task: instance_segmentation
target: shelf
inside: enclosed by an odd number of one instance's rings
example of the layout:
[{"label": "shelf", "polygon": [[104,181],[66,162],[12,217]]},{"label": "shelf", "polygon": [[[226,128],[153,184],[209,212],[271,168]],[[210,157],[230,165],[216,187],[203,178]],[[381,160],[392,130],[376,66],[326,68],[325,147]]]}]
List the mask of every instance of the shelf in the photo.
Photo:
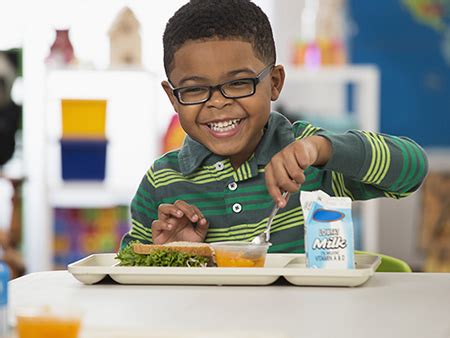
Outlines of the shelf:
[{"label": "shelf", "polygon": [[120,190],[111,188],[102,183],[78,182],[74,183],[67,183],[60,186],[49,189],[49,203],[52,207],[59,208],[104,208],[113,207],[119,205],[129,205],[134,194],[135,190]]},{"label": "shelf", "polygon": [[285,67],[286,73],[286,82],[294,81],[297,82],[325,82],[334,83],[353,82],[370,81],[377,80],[378,76],[378,71],[376,67],[371,65],[367,65],[353,66],[347,65],[337,67],[334,66],[317,68]]},{"label": "shelf", "polygon": [[[155,76],[145,71],[132,70],[54,70],[47,73],[47,85],[46,89],[47,97],[46,107],[47,127],[45,138],[45,144],[47,156],[47,182],[50,207],[95,208],[116,205],[129,205],[138,185],[149,166],[158,155],[159,149],[155,119],[153,113],[156,109],[154,101],[154,94],[158,87],[158,81]],[[59,140],[63,138],[62,129],[61,99],[67,98],[88,99],[107,99],[106,130],[107,147],[106,156],[106,179],[100,182],[80,181],[63,181],[61,170],[61,149]]]},{"label": "shelf", "polygon": [[[291,67],[286,67],[286,81],[278,103],[287,111],[300,113],[304,116],[311,115],[318,118],[339,119],[351,113],[360,129],[377,132],[379,128],[379,73],[377,67],[372,65],[363,65],[353,66],[349,65],[338,67],[326,67],[311,69]],[[348,88],[347,84],[352,84],[352,91]]]}]

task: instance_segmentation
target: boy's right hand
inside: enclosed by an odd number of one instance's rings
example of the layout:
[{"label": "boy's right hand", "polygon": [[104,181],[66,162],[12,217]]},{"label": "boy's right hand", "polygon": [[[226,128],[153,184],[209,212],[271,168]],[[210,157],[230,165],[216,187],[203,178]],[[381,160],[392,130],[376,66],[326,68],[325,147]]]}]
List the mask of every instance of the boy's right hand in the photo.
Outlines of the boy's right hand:
[{"label": "boy's right hand", "polygon": [[184,201],[179,200],[172,204],[161,204],[158,208],[158,219],[152,222],[152,238],[154,244],[161,244],[176,241],[203,242],[206,236],[207,231],[209,227],[209,223],[197,207],[193,205],[190,205]]}]

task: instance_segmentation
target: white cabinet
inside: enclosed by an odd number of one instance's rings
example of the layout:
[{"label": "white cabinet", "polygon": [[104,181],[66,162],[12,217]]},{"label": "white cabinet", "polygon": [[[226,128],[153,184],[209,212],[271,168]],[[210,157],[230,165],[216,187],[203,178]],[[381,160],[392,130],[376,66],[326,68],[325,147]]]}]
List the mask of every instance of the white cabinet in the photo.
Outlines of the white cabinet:
[{"label": "white cabinet", "polygon": [[[279,100],[275,106],[281,105],[286,111],[304,113],[299,118],[310,116],[337,121],[351,115],[356,122],[358,129],[379,132],[379,104],[380,100],[379,87],[379,73],[376,67],[371,65],[359,66],[325,67],[314,69],[292,68],[287,67],[285,85]],[[355,202],[355,210],[360,210],[361,226],[361,239],[363,250],[377,252],[379,248],[379,208],[377,200]],[[349,108],[348,84],[352,87],[351,103]]]},{"label": "white cabinet", "polygon": [[[25,205],[24,240],[25,256],[29,272],[52,269],[53,251],[53,217],[52,208],[57,207],[82,208],[100,208],[129,204],[144,174],[158,155],[160,150],[157,115],[158,110],[156,94],[159,84],[157,77],[146,71],[134,70],[51,70],[42,74],[43,81],[41,87],[36,87],[35,93],[29,93],[30,98],[27,102],[26,148],[27,156],[27,175],[29,179],[26,188],[27,201]],[[61,173],[61,158],[60,141],[62,134],[61,98],[70,99],[107,99],[106,131],[107,147],[105,180],[96,182],[82,181],[63,181]]]}]

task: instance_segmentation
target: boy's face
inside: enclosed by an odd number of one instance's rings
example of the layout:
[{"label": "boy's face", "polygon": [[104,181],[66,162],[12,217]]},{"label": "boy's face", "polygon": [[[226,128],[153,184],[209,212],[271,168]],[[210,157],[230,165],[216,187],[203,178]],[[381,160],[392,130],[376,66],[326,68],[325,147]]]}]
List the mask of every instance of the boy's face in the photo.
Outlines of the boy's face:
[{"label": "boy's face", "polygon": [[[214,153],[223,156],[229,157],[234,165],[240,165],[253,153],[262,136],[264,126],[268,119],[271,107],[271,100],[276,100],[282,88],[284,77],[284,71],[282,66],[277,66],[263,77],[257,86],[254,94],[247,97],[234,99],[224,97],[219,89],[213,90],[210,99],[206,102],[193,105],[182,105],[174,95],[169,83],[165,80],[162,84],[175,110],[179,114],[180,122],[184,130],[194,139],[201,143]],[[267,65],[255,56],[251,43],[236,40],[208,40],[187,42],[174,53],[173,69],[169,75],[170,80],[174,87],[211,86],[245,78],[255,78]]]}]

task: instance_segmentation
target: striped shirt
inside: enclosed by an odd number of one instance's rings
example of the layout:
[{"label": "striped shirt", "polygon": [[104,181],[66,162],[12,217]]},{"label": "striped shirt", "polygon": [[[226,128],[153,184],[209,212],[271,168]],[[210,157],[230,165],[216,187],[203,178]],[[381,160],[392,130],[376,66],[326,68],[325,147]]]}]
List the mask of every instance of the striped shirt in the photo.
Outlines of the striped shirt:
[{"label": "striped shirt", "polygon": [[[212,153],[206,147],[187,136],[182,148],[168,153],[156,160],[144,176],[131,205],[132,227],[122,240],[122,247],[132,240],[148,243],[152,242],[151,224],[157,217],[158,206],[163,203],[173,203],[179,199],[198,207],[209,222],[209,228],[204,242],[228,241],[232,240],[249,241],[263,231],[274,203],[266,188],[264,170],[274,155],[292,142],[313,135],[320,135],[328,139],[332,146],[332,157],[324,167],[310,167],[305,170],[306,180],[300,189],[306,191],[322,190],[333,196],[347,196],[354,200],[365,200],[378,197],[401,198],[409,195],[420,186],[428,170],[427,158],[422,148],[408,138],[392,136],[365,131],[352,130],[342,134],[335,134],[302,121],[292,124],[281,114],[272,111],[263,137],[252,156],[237,169],[233,168],[229,159]],[[290,195],[287,206],[278,212],[272,224],[270,252],[304,252],[304,219],[298,192]]]}]

